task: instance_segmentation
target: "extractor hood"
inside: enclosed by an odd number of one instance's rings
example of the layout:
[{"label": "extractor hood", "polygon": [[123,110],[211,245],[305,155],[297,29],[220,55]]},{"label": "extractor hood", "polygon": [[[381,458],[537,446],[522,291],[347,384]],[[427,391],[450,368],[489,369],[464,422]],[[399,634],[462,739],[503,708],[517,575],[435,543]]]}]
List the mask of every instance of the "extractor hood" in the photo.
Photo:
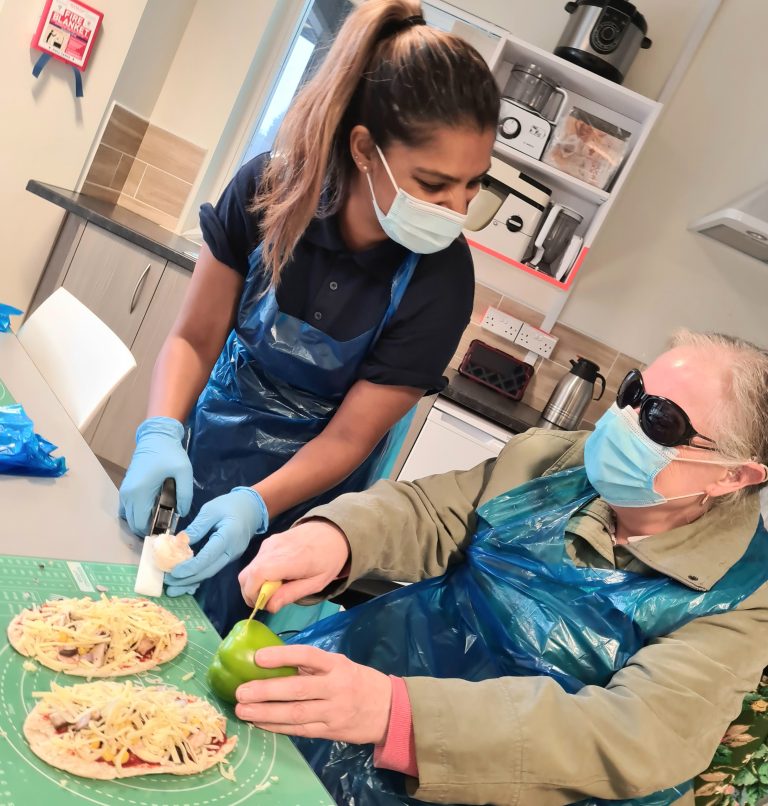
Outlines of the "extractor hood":
[{"label": "extractor hood", "polygon": [[689,229],[709,236],[764,262],[768,262],[768,182],[750,193],[735,200],[728,205],[690,224]]}]

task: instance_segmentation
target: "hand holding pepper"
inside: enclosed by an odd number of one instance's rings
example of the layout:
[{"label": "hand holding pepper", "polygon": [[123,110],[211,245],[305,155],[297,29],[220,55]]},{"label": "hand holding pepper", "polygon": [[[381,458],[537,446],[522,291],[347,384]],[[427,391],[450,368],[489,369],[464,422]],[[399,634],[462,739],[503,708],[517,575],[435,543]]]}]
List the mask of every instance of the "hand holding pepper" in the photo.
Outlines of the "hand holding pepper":
[{"label": "hand holding pepper", "polygon": [[282,640],[263,624],[253,620],[242,620],[235,625],[219,647],[208,670],[207,676],[208,682],[215,694],[227,702],[234,703],[236,689],[244,682],[264,678],[295,675],[297,671],[295,667],[274,667],[264,668],[256,664],[254,659],[256,651],[267,646],[283,646]]},{"label": "hand holding pepper", "polygon": [[342,655],[323,651],[314,647],[298,645],[270,646],[256,653],[256,661],[262,668],[298,667],[298,677],[256,680],[241,685],[237,690],[236,716],[271,732],[311,738],[321,738],[362,744],[383,742],[387,733],[391,703],[391,682],[388,676],[374,669],[355,663]]},{"label": "hand holding pepper", "polygon": [[327,521],[317,519],[304,522],[286,531],[267,538],[262,544],[257,555],[238,577],[244,600],[252,607],[263,584],[270,580],[283,580],[283,585],[270,598],[265,609],[274,614],[285,605],[321,591],[339,576],[349,557],[349,545],[343,532],[333,524]]}]

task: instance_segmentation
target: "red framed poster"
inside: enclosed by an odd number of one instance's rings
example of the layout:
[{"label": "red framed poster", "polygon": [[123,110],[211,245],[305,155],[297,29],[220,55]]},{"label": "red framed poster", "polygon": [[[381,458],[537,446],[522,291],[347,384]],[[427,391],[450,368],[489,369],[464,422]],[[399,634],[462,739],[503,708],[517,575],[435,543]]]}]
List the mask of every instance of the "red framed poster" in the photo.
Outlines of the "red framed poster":
[{"label": "red framed poster", "polygon": [[103,13],[77,0],[47,0],[43,13],[32,41],[32,46],[45,54],[81,71],[86,68],[95,39],[103,18]]}]

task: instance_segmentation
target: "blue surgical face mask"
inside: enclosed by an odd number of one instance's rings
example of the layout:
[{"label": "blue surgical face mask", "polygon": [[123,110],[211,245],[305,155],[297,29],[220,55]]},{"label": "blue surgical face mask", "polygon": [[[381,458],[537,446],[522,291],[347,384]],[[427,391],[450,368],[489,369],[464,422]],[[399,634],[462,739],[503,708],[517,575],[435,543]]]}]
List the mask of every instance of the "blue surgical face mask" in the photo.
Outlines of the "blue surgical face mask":
[{"label": "blue surgical face mask", "polygon": [[370,174],[366,173],[375,212],[382,228],[388,237],[416,254],[431,254],[447,248],[461,233],[468,217],[441,206],[418,199],[399,188],[381,150],[376,146],[377,151],[396,191],[395,197],[388,212],[384,214],[377,203]]},{"label": "blue surgical face mask", "polygon": [[585,444],[585,468],[589,481],[602,498],[609,504],[624,507],[648,507],[680,499],[707,495],[703,490],[672,497],[665,497],[654,489],[654,482],[659,473],[673,461],[705,463],[724,466],[744,464],[738,461],[698,459],[679,456],[675,448],[662,446],[652,441],[641,429],[637,414],[630,406],[620,409],[614,404],[597,422],[595,430],[588,438]]}]

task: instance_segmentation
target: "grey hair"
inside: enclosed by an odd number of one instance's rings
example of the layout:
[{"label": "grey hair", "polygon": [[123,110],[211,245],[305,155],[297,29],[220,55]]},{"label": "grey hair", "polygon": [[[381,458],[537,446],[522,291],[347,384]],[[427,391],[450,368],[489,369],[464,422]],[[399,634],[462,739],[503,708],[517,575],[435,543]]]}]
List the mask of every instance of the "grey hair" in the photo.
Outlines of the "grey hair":
[{"label": "grey hair", "polygon": [[[730,386],[728,398],[734,405],[724,405],[719,420],[722,424],[721,433],[715,435],[718,447],[727,456],[747,461],[752,460],[768,465],[768,351],[740,338],[718,333],[700,333],[681,328],[672,336],[671,347],[694,347],[711,354],[715,350],[722,350],[728,355],[730,367]],[[755,494],[768,482],[758,485],[752,485],[739,491],[742,495]],[[724,498],[741,497],[738,493]]]}]

